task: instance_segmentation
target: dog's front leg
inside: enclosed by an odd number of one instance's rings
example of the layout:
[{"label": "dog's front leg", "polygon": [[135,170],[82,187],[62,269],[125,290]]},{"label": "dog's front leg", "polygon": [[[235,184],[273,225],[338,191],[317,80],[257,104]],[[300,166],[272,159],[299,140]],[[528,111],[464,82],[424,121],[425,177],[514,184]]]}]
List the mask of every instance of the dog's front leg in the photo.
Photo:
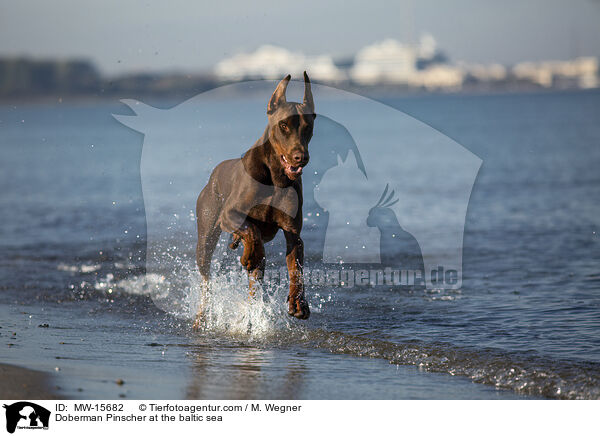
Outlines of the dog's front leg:
[{"label": "dog's front leg", "polygon": [[288,314],[300,319],[308,319],[310,315],[309,306],[305,299],[304,288],[303,271],[304,251],[303,242],[299,234],[291,232],[284,231],[286,242],[286,260],[290,282],[290,286],[288,300],[289,305]]}]

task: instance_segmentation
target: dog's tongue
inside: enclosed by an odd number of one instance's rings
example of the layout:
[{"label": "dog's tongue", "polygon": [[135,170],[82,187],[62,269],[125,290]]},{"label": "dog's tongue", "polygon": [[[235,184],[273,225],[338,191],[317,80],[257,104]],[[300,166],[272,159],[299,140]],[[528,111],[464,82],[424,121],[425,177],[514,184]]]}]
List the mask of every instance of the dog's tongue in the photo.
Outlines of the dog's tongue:
[{"label": "dog's tongue", "polygon": [[302,174],[302,167],[300,167],[286,166],[284,169],[285,172],[288,177],[293,178]]}]

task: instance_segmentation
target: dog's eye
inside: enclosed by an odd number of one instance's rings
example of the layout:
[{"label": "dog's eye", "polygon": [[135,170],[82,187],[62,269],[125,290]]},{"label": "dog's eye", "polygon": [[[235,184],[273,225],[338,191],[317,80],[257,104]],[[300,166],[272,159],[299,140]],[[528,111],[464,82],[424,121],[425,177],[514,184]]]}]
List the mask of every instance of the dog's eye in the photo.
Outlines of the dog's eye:
[{"label": "dog's eye", "polygon": [[287,132],[289,129],[286,123],[284,122],[280,122],[280,127],[283,131]]}]

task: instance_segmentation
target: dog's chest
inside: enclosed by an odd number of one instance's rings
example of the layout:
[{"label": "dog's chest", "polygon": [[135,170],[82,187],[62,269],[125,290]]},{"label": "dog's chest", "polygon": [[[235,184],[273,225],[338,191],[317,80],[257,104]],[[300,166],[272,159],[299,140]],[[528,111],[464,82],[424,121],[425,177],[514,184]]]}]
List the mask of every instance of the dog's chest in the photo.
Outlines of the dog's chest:
[{"label": "dog's chest", "polygon": [[293,186],[282,188],[276,186],[272,186],[267,190],[262,190],[257,197],[255,203],[247,215],[253,218],[265,222],[278,222],[282,214],[289,219],[293,219],[297,216],[301,201],[297,190]]}]

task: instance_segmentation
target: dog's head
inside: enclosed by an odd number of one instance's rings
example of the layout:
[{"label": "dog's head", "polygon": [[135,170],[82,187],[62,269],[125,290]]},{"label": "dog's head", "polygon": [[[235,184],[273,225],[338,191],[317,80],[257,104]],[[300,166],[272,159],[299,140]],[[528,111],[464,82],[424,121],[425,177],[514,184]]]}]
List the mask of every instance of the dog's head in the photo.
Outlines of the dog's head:
[{"label": "dog's head", "polygon": [[307,165],[309,158],[308,145],[313,133],[314,120],[316,116],[310,82],[308,75],[304,72],[305,89],[303,103],[287,102],[286,97],[286,88],[292,76],[287,76],[279,83],[268,104],[267,111],[269,123],[269,140],[277,154],[284,173],[291,180],[297,179],[302,173],[303,167]]}]

